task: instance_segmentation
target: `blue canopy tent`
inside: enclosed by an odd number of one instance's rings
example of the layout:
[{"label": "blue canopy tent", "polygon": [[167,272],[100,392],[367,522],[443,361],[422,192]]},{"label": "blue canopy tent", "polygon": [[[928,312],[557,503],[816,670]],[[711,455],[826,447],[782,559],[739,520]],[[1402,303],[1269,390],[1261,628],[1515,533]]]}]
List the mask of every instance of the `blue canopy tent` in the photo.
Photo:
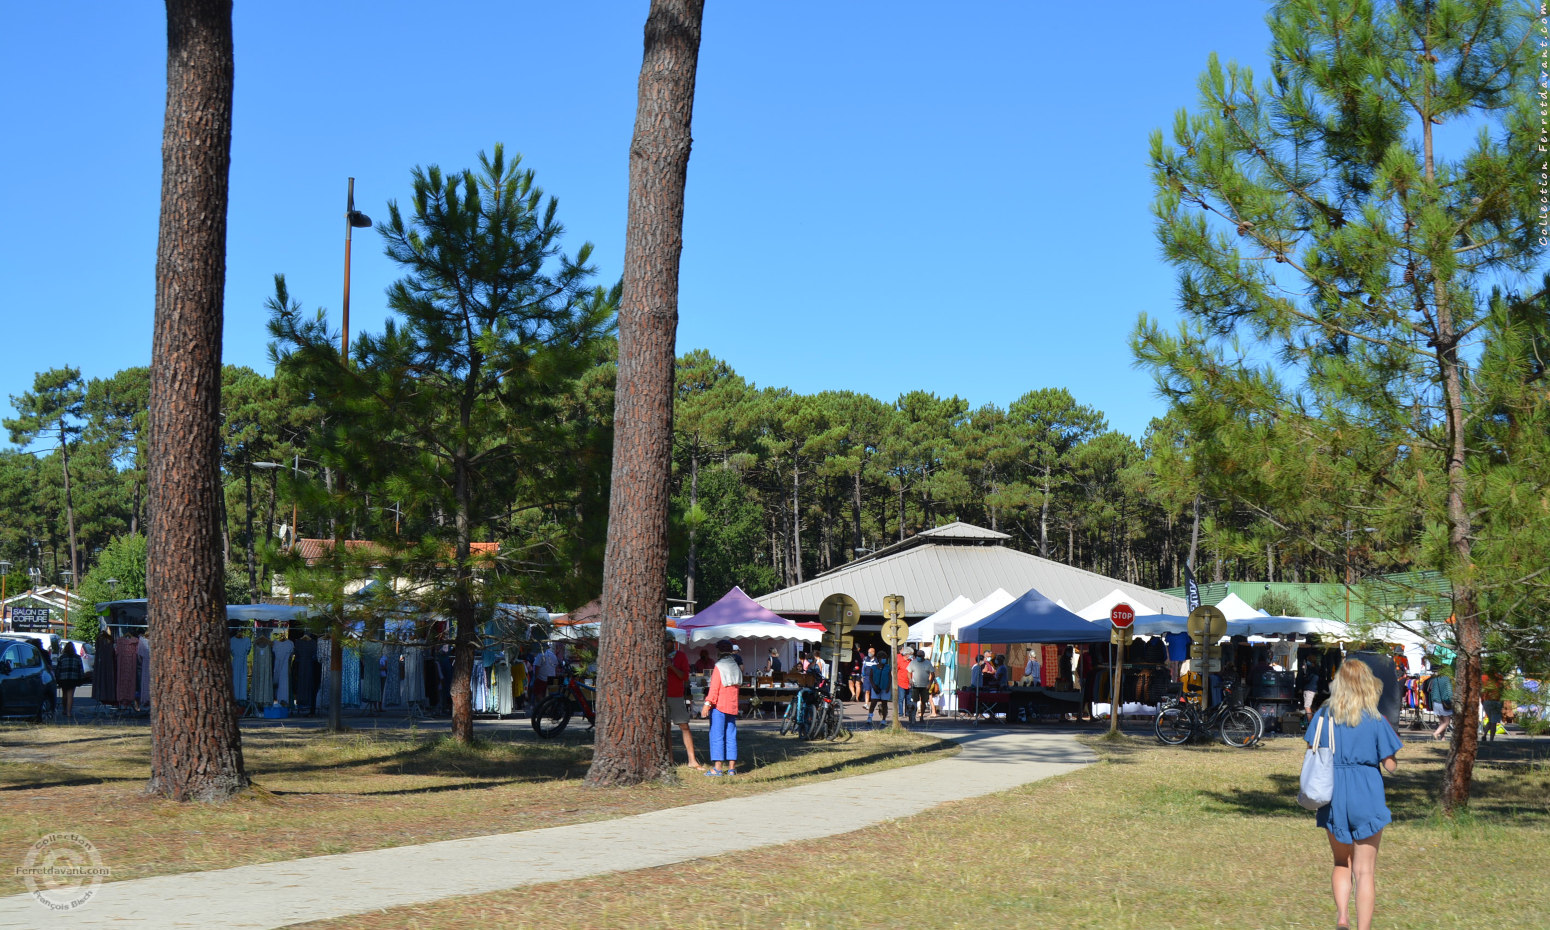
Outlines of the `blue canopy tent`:
[{"label": "blue canopy tent", "polygon": [[984,644],[1035,643],[1075,644],[1080,643],[1107,643],[1110,638],[1110,623],[1090,622],[1053,602],[1035,589],[1030,589],[1005,607],[974,623],[964,626],[958,633],[958,642]]}]

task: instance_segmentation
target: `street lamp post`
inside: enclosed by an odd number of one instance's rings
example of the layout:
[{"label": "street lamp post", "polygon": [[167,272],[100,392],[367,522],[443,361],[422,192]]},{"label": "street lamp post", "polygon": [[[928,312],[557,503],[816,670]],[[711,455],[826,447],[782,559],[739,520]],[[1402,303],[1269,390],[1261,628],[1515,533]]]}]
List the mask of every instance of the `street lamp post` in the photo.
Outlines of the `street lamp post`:
[{"label": "street lamp post", "polygon": [[345,251],[342,321],[341,355],[348,366],[349,319],[350,303],[351,249],[353,228],[370,228],[371,218],[355,209],[353,199],[354,177],[348,180]]},{"label": "street lamp post", "polygon": [[69,629],[70,585],[73,578],[74,572],[70,570],[61,570],[60,574],[63,578],[65,582],[64,607],[64,626],[65,636],[68,637]]},{"label": "street lamp post", "polygon": [[12,563],[4,560],[0,560],[0,622],[8,618],[9,610],[5,605],[6,597],[6,583],[9,571],[12,567]]}]

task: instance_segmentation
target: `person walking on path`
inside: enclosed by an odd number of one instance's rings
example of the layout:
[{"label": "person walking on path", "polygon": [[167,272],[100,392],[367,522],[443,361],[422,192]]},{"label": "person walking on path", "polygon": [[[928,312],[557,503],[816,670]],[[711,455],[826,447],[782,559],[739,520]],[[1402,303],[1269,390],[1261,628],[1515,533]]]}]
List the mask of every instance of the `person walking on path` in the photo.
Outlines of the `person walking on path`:
[{"label": "person walking on path", "polygon": [[872,723],[874,711],[878,712],[880,722],[886,723],[888,718],[888,706],[891,699],[890,681],[892,676],[885,661],[879,661],[872,664],[868,672],[867,685],[869,696],[867,715],[867,722]]},{"label": "person walking on path", "polygon": [[712,767],[704,772],[708,776],[730,776],[736,774],[737,747],[737,723],[739,711],[739,689],[742,682],[742,670],[734,655],[733,645],[728,639],[717,643],[719,658],[712,670],[703,711],[710,721],[710,752]]},{"label": "person walking on path", "polygon": [[866,655],[861,664],[861,678],[864,695],[869,704],[872,700],[871,683],[872,677],[871,672],[878,664],[878,658],[876,652],[876,647],[869,647]]},{"label": "person walking on path", "polygon": [[75,688],[88,681],[84,671],[84,663],[74,643],[67,641],[60,641],[58,647],[61,651],[55,662],[54,674],[60,689],[64,719],[68,721],[73,719],[73,705]]},{"label": "person walking on path", "polygon": [[1382,684],[1363,661],[1349,658],[1340,665],[1330,686],[1330,698],[1316,714],[1307,731],[1308,738],[1333,749],[1334,777],[1331,802],[1318,810],[1316,824],[1326,830],[1333,857],[1332,889],[1336,907],[1338,930],[1349,930],[1349,904],[1354,885],[1358,930],[1370,930],[1376,901],[1375,869],[1382,833],[1393,817],[1386,805],[1381,769],[1393,774],[1397,767],[1395,756],[1403,746],[1394,729],[1378,710]]},{"label": "person walking on path", "polygon": [[689,724],[690,714],[686,691],[689,674],[689,661],[680,643],[674,642],[667,663],[666,692],[669,722],[680,729],[686,753],[687,763],[691,769],[699,770],[704,767],[698,763]]},{"label": "person walking on path", "polygon": [[1428,689],[1433,711],[1440,722],[1432,734],[1435,740],[1442,740],[1452,722],[1453,710],[1453,680],[1445,671],[1440,671],[1429,680]]}]

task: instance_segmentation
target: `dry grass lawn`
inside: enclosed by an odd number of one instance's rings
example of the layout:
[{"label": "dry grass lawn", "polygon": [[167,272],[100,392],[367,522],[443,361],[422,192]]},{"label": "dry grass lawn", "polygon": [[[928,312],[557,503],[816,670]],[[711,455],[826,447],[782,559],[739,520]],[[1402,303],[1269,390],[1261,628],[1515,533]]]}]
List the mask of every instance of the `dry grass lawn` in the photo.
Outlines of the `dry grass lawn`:
[{"label": "dry grass lawn", "polygon": [[[47,832],[76,831],[93,841],[116,880],[539,828],[608,818],[780,788],[794,784],[925,761],[956,752],[956,747],[916,734],[860,733],[846,743],[804,743],[750,727],[739,733],[745,773],[735,780],[684,777],[680,786],[597,791],[580,784],[591,759],[591,736],[569,732],[555,742],[540,742],[529,733],[500,733],[473,747],[459,746],[438,733],[397,730],[364,731],[336,738],[307,728],[244,730],[245,764],[261,790],[225,806],[185,805],[145,798],[141,793],[149,771],[149,735],[145,727],[0,726],[0,853],[18,862],[27,846]],[[21,892],[24,885],[5,868],[0,894]]]},{"label": "dry grass lawn", "polygon": [[[1130,739],[1116,745],[1093,739],[1102,761],[1079,772],[995,796],[945,805],[911,818],[837,837],[820,847],[809,843],[558,885],[541,886],[312,924],[313,928],[619,927],[726,928],[935,927],[1154,930],[1222,927],[1326,930],[1334,925],[1325,836],[1293,801],[1302,742],[1286,738],[1250,751],[1213,747],[1167,748],[1150,740]],[[1473,813],[1451,822],[1436,815],[1433,798],[1444,756],[1439,744],[1415,742],[1401,754],[1401,772],[1387,786],[1395,823],[1385,832],[1379,863],[1379,927],[1545,930],[1550,916],[1550,768],[1543,746],[1516,741],[1487,749],[1477,773]]]}]

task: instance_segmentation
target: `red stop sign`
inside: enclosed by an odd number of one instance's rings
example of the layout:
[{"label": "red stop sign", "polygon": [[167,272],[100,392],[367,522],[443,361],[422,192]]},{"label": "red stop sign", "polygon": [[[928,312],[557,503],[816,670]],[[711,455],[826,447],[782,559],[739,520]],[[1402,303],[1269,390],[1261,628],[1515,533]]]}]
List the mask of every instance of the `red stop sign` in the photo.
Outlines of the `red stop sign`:
[{"label": "red stop sign", "polygon": [[1110,619],[1113,626],[1117,628],[1124,629],[1131,627],[1135,618],[1134,610],[1127,604],[1118,604],[1111,609]]}]

